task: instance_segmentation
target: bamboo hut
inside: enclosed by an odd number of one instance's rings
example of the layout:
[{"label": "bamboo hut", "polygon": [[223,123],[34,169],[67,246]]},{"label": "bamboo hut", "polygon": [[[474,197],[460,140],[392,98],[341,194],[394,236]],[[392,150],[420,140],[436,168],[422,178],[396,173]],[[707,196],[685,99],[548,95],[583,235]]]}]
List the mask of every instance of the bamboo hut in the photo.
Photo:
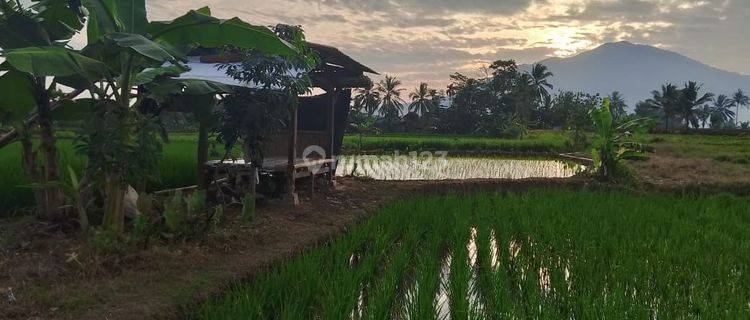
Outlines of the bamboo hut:
[{"label": "bamboo hut", "polygon": [[[260,175],[277,177],[282,176],[286,183],[286,193],[298,204],[298,199],[295,187],[298,179],[308,179],[310,191],[314,191],[315,179],[321,177],[332,183],[335,176],[336,158],[340,154],[351,101],[352,89],[371,87],[372,83],[365,73],[377,74],[374,70],[358,62],[334,47],[309,42],[309,47],[319,54],[320,62],[317,68],[310,72],[314,95],[300,97],[296,111],[288,122],[288,127],[266,144],[263,163],[260,167]],[[232,63],[232,57],[211,55],[191,57],[189,63],[191,70],[181,76],[185,78],[209,80],[236,86],[246,86],[217,69],[217,63]],[[240,179],[248,165],[242,161],[210,161],[206,164],[204,180],[209,181],[224,178]]]}]

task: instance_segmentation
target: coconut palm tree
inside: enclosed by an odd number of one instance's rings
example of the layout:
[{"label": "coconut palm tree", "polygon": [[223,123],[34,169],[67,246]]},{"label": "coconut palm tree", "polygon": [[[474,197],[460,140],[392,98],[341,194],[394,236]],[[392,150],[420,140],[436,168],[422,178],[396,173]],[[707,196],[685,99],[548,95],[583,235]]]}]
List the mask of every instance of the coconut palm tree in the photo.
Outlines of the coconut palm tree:
[{"label": "coconut palm tree", "polygon": [[680,92],[679,98],[677,102],[677,108],[676,113],[680,115],[684,119],[685,130],[689,129],[690,124],[693,124],[694,128],[698,126],[697,108],[706,103],[711,101],[713,97],[713,93],[707,93],[700,95],[701,86],[696,83],[690,80]]},{"label": "coconut palm tree", "polygon": [[744,94],[743,90],[739,89],[733,95],[732,99],[731,99],[734,104],[736,108],[735,120],[735,124],[738,128],[739,126],[739,108],[742,107],[746,107],[750,106],[750,97]]},{"label": "coconut palm tree", "polygon": [[736,115],[731,108],[735,106],[732,100],[723,94],[716,97],[712,110],[711,118],[712,126],[716,126],[727,123],[731,119]]},{"label": "coconut palm tree", "polygon": [[548,79],[553,76],[553,72],[549,71],[548,67],[542,64],[538,63],[533,65],[531,72],[529,73],[530,77],[531,83],[535,91],[540,102],[545,100],[550,95],[549,91],[553,89],[553,85],[547,81]]},{"label": "coconut palm tree", "polygon": [[380,114],[386,118],[391,120],[398,119],[403,111],[404,101],[401,97],[401,94],[404,89],[398,87],[403,84],[393,76],[386,75],[385,78],[380,81],[377,86],[377,90],[380,94],[381,98],[380,109]]},{"label": "coconut palm tree", "polygon": [[613,115],[613,119],[615,120],[619,119],[627,114],[627,105],[622,97],[621,93],[619,91],[615,91],[609,96],[610,104],[611,111]]},{"label": "coconut palm tree", "polygon": [[410,94],[410,98],[412,101],[409,106],[409,110],[416,113],[421,116],[422,116],[429,112],[431,108],[432,103],[430,94],[431,90],[429,88],[427,83],[421,83],[418,88],[417,88]]},{"label": "coconut palm tree", "polygon": [[440,107],[445,99],[446,99],[444,91],[439,91],[435,89],[431,89],[429,90],[430,102],[431,102],[430,111],[431,112],[435,110]]},{"label": "coconut palm tree", "polygon": [[370,116],[374,115],[378,108],[381,102],[380,92],[372,88],[368,88],[359,90],[353,101],[354,107],[357,111],[362,111],[366,112]]},{"label": "coconut palm tree", "polygon": [[711,116],[712,112],[712,108],[709,104],[705,104],[699,108],[698,109],[696,113],[696,115],[700,123],[701,128],[706,128],[706,125]]},{"label": "coconut palm tree", "polygon": [[652,91],[652,98],[646,101],[655,109],[661,110],[664,116],[665,126],[665,131],[669,131],[669,126],[670,120],[674,117],[677,107],[676,107],[680,92],[675,85],[671,84],[661,85],[661,90],[656,90]]}]

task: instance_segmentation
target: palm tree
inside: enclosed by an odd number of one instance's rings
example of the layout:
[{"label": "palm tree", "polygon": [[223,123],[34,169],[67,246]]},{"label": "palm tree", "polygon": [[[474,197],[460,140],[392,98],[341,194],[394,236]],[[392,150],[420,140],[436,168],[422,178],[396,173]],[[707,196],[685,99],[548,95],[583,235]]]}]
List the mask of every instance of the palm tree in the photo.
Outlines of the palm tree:
[{"label": "palm tree", "polygon": [[713,97],[713,93],[706,93],[701,96],[700,95],[701,86],[690,80],[680,92],[679,98],[677,104],[677,108],[676,112],[683,117],[685,124],[685,130],[688,130],[691,122],[695,128],[698,126],[698,120],[696,112],[698,107],[710,101]]},{"label": "palm tree", "polygon": [[358,111],[362,111],[366,112],[370,116],[374,115],[378,108],[381,102],[380,96],[380,92],[372,88],[368,88],[359,90],[353,101],[355,109]]},{"label": "palm tree", "polygon": [[664,116],[665,124],[665,131],[669,131],[669,124],[675,113],[676,109],[676,105],[681,91],[673,84],[661,85],[661,91],[656,90],[652,92],[652,98],[646,101],[655,109],[661,110]]},{"label": "palm tree", "polygon": [[538,101],[545,101],[546,98],[550,96],[549,91],[553,89],[553,85],[548,82],[548,78],[552,77],[553,73],[549,71],[548,67],[542,64],[538,63],[533,65],[531,72],[529,73],[530,77],[531,83],[537,95]]},{"label": "palm tree", "polygon": [[709,104],[705,104],[699,108],[696,113],[697,118],[701,121],[700,122],[701,128],[706,128],[706,125],[711,116],[712,112],[712,108]]},{"label": "palm tree", "polygon": [[619,91],[614,91],[609,97],[611,109],[613,116],[615,120],[619,119],[627,114],[627,105],[621,95]]},{"label": "palm tree", "polygon": [[403,110],[404,101],[401,97],[401,93],[404,89],[398,87],[403,83],[392,76],[386,75],[385,78],[378,83],[377,90],[381,94],[380,114],[386,118],[391,120],[399,118]]},{"label": "palm tree", "polygon": [[735,113],[731,109],[734,105],[733,101],[726,96],[727,95],[722,94],[715,99],[711,117],[712,126],[716,126],[720,124],[724,124],[734,117]]},{"label": "palm tree", "polygon": [[445,92],[443,91],[439,91],[435,89],[430,89],[429,94],[431,98],[430,101],[431,102],[430,111],[434,111],[441,106],[446,97],[445,96]]},{"label": "palm tree", "polygon": [[739,108],[742,107],[746,107],[750,106],[750,97],[744,94],[744,92],[740,89],[738,89],[733,95],[732,101],[736,107],[735,121],[735,125],[739,128]]},{"label": "palm tree", "polygon": [[409,106],[409,110],[423,116],[431,110],[432,101],[431,100],[430,90],[427,83],[421,83],[419,87],[414,90],[410,95],[412,101]]}]

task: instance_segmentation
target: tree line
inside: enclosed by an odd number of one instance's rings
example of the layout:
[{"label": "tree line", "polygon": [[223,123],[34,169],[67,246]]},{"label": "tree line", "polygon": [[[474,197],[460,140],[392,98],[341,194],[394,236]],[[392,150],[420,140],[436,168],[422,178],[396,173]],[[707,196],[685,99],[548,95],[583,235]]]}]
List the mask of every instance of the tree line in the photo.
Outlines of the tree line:
[{"label": "tree line", "polygon": [[353,131],[412,132],[427,132],[451,134],[471,134],[516,137],[523,137],[529,129],[550,129],[555,128],[571,130],[574,141],[583,139],[583,131],[591,129],[588,113],[601,104],[605,97],[610,100],[614,121],[624,121],[630,118],[638,117],[651,119],[651,130],[669,131],[705,128],[747,128],[747,123],[740,124],[737,117],[740,108],[750,106],[750,98],[740,89],[730,96],[703,92],[701,85],[694,81],[686,82],[682,88],[672,84],[665,84],[658,90],[653,90],[651,98],[637,103],[632,113],[620,93],[616,91],[604,97],[597,94],[567,91],[552,92],[554,88],[550,81],[553,74],[544,64],[534,64],[526,71],[521,71],[514,60],[499,60],[484,68],[482,77],[471,77],[457,72],[450,76],[451,82],[445,90],[438,90],[423,82],[408,94],[396,77],[387,75],[370,89],[362,89],[354,96],[350,121]]}]

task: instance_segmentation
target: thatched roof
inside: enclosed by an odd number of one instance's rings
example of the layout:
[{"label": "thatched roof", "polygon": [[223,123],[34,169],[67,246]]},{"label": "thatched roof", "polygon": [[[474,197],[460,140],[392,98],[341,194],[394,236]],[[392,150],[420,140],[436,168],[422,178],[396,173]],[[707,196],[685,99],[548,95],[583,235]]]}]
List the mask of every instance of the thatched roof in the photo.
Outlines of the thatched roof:
[{"label": "thatched roof", "polygon": [[313,43],[308,43],[309,47],[318,53],[323,63],[327,64],[327,65],[340,67],[359,74],[365,73],[378,74],[377,72],[353,59],[336,48],[331,46]]}]

